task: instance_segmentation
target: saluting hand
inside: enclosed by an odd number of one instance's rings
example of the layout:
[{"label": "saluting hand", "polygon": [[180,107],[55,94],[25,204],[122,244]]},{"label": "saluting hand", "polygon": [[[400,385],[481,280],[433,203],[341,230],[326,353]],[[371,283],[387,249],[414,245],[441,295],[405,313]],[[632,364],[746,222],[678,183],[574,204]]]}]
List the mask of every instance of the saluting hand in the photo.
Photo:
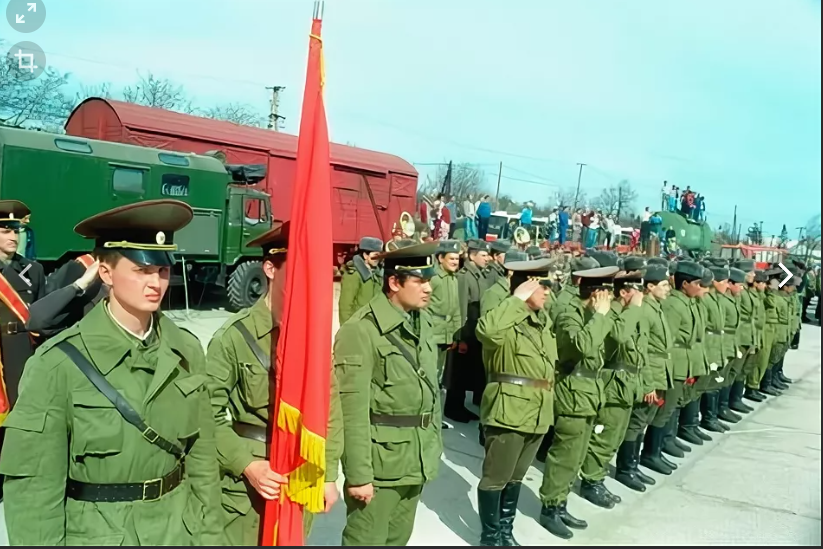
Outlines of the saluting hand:
[{"label": "saluting hand", "polygon": [[513,295],[518,298],[525,302],[531,297],[534,292],[540,288],[540,282],[537,280],[527,280],[527,281],[519,285],[515,291],[514,291]]},{"label": "saluting hand", "polygon": [[87,268],[85,272],[75,283],[75,284],[80,290],[84,291],[97,279],[98,275],[99,265],[99,261],[96,260]]},{"label": "saluting hand", "polygon": [[592,298],[592,307],[596,313],[604,315],[608,314],[610,308],[611,298],[611,294],[607,291],[598,291]]},{"label": "saluting hand", "polygon": [[347,489],[349,496],[364,503],[364,504],[368,505],[374,496],[374,488],[372,483],[361,486],[348,486]]},{"label": "saluting hand", "polygon": [[272,471],[269,462],[264,460],[260,460],[251,462],[244,471],[244,475],[259,494],[266,500],[278,500],[280,493],[282,484],[287,484],[287,478]]},{"label": "saluting hand", "polygon": [[643,293],[639,291],[635,291],[632,295],[630,302],[630,306],[642,306],[644,295]]}]

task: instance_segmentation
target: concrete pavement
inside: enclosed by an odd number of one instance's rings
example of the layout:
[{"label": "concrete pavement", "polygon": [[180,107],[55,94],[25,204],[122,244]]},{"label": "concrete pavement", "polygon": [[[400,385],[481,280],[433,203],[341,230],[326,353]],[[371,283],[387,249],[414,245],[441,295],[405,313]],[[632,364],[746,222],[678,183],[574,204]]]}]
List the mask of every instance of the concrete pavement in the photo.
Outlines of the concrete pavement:
[{"label": "concrete pavement", "polygon": [[[608,478],[607,487],[624,500],[612,511],[599,509],[573,494],[568,502],[571,513],[590,522],[589,530],[576,533],[572,542],[563,542],[546,533],[536,521],[541,508],[537,495],[542,477],[542,464],[536,463],[525,479],[514,533],[523,545],[604,544],[683,545],[687,544],[756,545],[784,544],[820,546],[821,426],[821,330],[818,326],[803,325],[800,350],[788,352],[785,373],[796,381],[783,396],[767,400],[727,434],[716,436],[714,442],[694,449],[671,477],[655,476],[659,483],[644,494],[634,493]],[[475,493],[483,457],[482,449],[477,442],[477,423],[444,431],[445,450],[439,478],[426,488],[417,516],[411,545],[476,545],[479,535]],[[188,315],[178,310],[166,314],[196,334],[204,345],[229,315],[224,311],[194,311]],[[318,517],[309,543],[315,545],[339,545],[346,510],[341,501],[329,515]],[[7,545],[4,519],[0,516],[0,544]]]}]

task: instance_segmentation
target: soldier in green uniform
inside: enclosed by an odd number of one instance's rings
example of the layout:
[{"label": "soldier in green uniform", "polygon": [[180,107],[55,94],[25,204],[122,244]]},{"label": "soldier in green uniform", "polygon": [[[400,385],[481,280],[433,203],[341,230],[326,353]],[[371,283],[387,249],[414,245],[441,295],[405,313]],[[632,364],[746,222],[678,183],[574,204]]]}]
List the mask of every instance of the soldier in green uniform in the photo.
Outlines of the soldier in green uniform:
[{"label": "soldier in green uniform", "polygon": [[101,279],[110,289],[110,294],[77,324],[47,341],[27,363],[18,402],[5,423],[6,438],[0,462],[0,472],[5,475],[5,516],[11,545],[222,545],[219,474],[214,435],[214,423],[206,388],[205,360],[200,342],[159,312],[175,259],[174,233],[189,224],[194,214],[187,204],[174,200],[155,200],[122,206],[86,219],[74,229],[80,236],[95,239]]},{"label": "soldier in green uniform", "polygon": [[558,346],[559,364],[556,374],[554,438],[548,453],[540,495],[542,504],[540,524],[554,535],[563,539],[570,539],[573,535],[569,528],[586,528],[587,524],[569,514],[566,505],[569,492],[577,476],[587,451],[597,413],[603,401],[604,388],[599,373],[604,364],[605,340],[612,328],[613,323],[610,317],[614,275],[618,272],[617,266],[572,272],[572,275],[580,278],[580,295],[572,300],[559,316],[555,332]]},{"label": "soldier in green uniform", "polygon": [[[685,410],[672,409],[669,417],[666,405],[658,414],[652,426],[657,426],[666,422],[666,428],[659,431],[655,429],[651,431],[652,439],[647,438],[646,444],[651,443],[655,451],[658,446],[669,454],[675,447],[675,435],[697,428],[697,416],[699,412],[699,400],[690,395],[696,377],[706,374],[706,368],[702,340],[705,330],[705,323],[699,310],[697,300],[702,291],[700,284],[704,274],[704,268],[692,261],[680,261],[675,265],[673,274],[674,288],[669,297],[661,302],[661,308],[674,338],[671,354],[673,366],[673,389],[665,395],[666,403],[677,402],[677,406],[685,405]],[[662,474],[670,474],[675,467],[659,453],[652,451],[661,458],[659,463],[669,468],[656,471]],[[680,421],[685,412],[693,421],[691,426]]]},{"label": "soldier in green uniform", "polygon": [[773,269],[767,273],[770,279],[765,295],[765,304],[767,321],[766,332],[766,349],[760,360],[759,370],[763,373],[759,381],[759,391],[762,395],[777,396],[781,394],[772,384],[772,378],[773,368],[784,354],[789,343],[789,303],[786,292],[780,289],[779,284],[785,274],[781,269]]},{"label": "soldier in green uniform", "polygon": [[[441,412],[445,402],[446,391],[449,384],[450,377],[453,373],[453,353],[462,325],[457,274],[461,251],[460,242],[455,240],[439,241],[436,254],[437,264],[435,268],[435,274],[431,281],[432,290],[430,303],[424,312],[429,318],[432,329],[432,337],[438,348],[438,377],[441,395]],[[449,428],[449,424],[443,423],[442,428]]]},{"label": "soldier in green uniform", "polygon": [[782,353],[776,360],[773,367],[771,378],[771,386],[779,391],[788,390],[788,384],[781,379],[781,375],[786,354],[788,350],[797,348],[795,344],[801,323],[799,313],[800,305],[797,298],[797,286],[803,282],[801,278],[796,275],[789,279],[782,289],[783,295],[787,302],[788,308],[788,341],[784,348]]},{"label": "soldier in green uniform", "polygon": [[[216,427],[217,452],[221,473],[223,519],[221,524],[228,545],[259,545],[261,537],[262,515],[266,501],[279,498],[280,486],[288,480],[273,472],[268,461],[270,404],[274,375],[271,368],[272,340],[276,346],[285,295],[285,281],[289,222],[277,225],[248,243],[248,247],[261,247],[263,251],[263,271],[268,281],[267,292],[251,307],[232,315],[214,335],[208,346],[207,359],[208,386]],[[336,484],[340,455],[342,451],[342,420],[335,376],[331,373],[330,417],[326,442],[326,479],[325,492],[327,511],[338,498]],[[308,538],[313,515],[307,512],[304,516],[305,534]]]},{"label": "soldier in green uniform", "polygon": [[[707,375],[701,377],[695,386],[696,390],[703,392],[700,398],[701,416],[700,427],[711,432],[722,433],[727,431],[718,419],[719,389],[725,378],[728,362],[734,353],[734,342],[725,334],[726,318],[726,311],[722,304],[728,285],[729,271],[726,267],[713,266],[707,268],[713,275],[712,284],[708,291],[700,301],[706,314],[704,353],[708,367]],[[690,433],[686,433],[685,440],[689,442]]]},{"label": "soldier in green uniform", "polygon": [[751,356],[745,367],[746,375],[746,388],[744,394],[745,399],[756,402],[764,402],[767,397],[759,391],[761,381],[769,358],[763,359],[770,353],[772,342],[772,336],[768,327],[768,315],[766,309],[766,298],[769,276],[768,271],[757,271],[755,277],[754,291],[755,301],[755,322],[757,349],[756,353]]},{"label": "soldier in green uniform", "polygon": [[[507,270],[504,265],[504,276],[497,278],[495,282],[489,289],[485,291],[481,297],[480,313],[481,317],[485,316],[488,312],[495,308],[510,295],[510,283],[511,271]],[[515,262],[528,261],[529,259],[526,253],[515,248],[511,248],[505,253],[506,262]],[[484,347],[484,365],[488,372],[488,364]]]},{"label": "soldier in green uniform", "polygon": [[430,301],[431,287],[429,282],[435,274],[431,259],[437,248],[436,242],[399,249],[382,255],[385,270],[383,292],[356,313],[336,334],[333,359],[339,384],[344,423],[344,448],[342,463],[346,483],[344,497],[347,509],[347,521],[342,537],[342,545],[406,545],[411,536],[418,503],[425,485],[437,477],[442,449],[439,392],[437,385],[437,347],[432,338],[428,317],[419,313]]},{"label": "soldier in green uniform", "polygon": [[[580,279],[572,274],[569,282],[563,285],[555,300],[553,302],[549,310],[550,318],[555,326],[557,325],[557,320],[560,314],[575,298],[579,297],[579,287]],[[599,268],[599,263],[590,257],[583,257],[574,258],[571,263],[571,268],[572,272],[581,271]]]},{"label": "soldier in green uniform", "polygon": [[717,418],[723,422],[732,423],[738,423],[742,418],[731,410],[730,405],[731,393],[733,385],[740,376],[750,349],[751,336],[748,337],[748,344],[744,344],[743,334],[747,329],[751,330],[751,317],[745,319],[742,309],[742,300],[747,296],[743,296],[747,273],[733,266],[729,271],[728,291],[722,296],[721,304],[724,308],[725,324],[725,336],[730,339],[733,348],[733,352],[725,374],[725,379],[719,392],[718,409]]},{"label": "soldier in green uniform", "polygon": [[[667,265],[649,264],[644,273],[645,295],[643,302],[643,313],[649,328],[648,362],[641,372],[643,401],[635,404],[624,441],[618,453],[616,480],[636,491],[645,492],[645,485],[654,485],[656,481],[639,470],[638,463],[654,471],[671,475],[672,469],[662,462],[662,444],[669,418],[658,420],[658,416],[671,415],[682,392],[682,384],[675,384],[671,353],[674,341],[673,335],[662,309],[662,303],[672,292]],[[641,458],[641,444],[644,452]],[[644,432],[646,441],[644,445]]]},{"label": "soldier in green uniform", "polygon": [[338,307],[339,322],[340,326],[358,310],[369,302],[374,296],[379,294],[382,288],[382,274],[379,268],[379,261],[377,257],[383,249],[383,241],[373,237],[363,237],[360,241],[357,255],[345,265],[344,271],[341,280],[341,286]]},{"label": "soldier in green uniform", "polygon": [[595,418],[595,426],[580,472],[582,480],[580,494],[583,498],[600,507],[610,509],[622,500],[606,488],[604,481],[608,473],[607,467],[623,441],[628,427],[633,406],[642,401],[640,372],[648,363],[649,324],[643,312],[643,284],[642,271],[645,267],[645,260],[640,257],[626,257],[622,264],[622,271],[614,277],[614,297],[609,314],[613,326],[605,341],[605,364],[600,373],[600,379],[604,388],[604,398]]},{"label": "soldier in green uniform", "polygon": [[472,391],[474,404],[479,405],[485,385],[485,375],[482,362],[482,347],[477,339],[475,330],[480,314],[480,301],[482,294],[490,287],[485,274],[489,256],[489,243],[479,240],[470,240],[468,244],[468,259],[458,274],[460,296],[461,318],[463,322],[458,341],[458,355],[455,359],[454,371],[450,377],[447,398],[444,408],[446,417],[457,422],[466,423],[478,419],[477,415],[465,408],[465,391]]},{"label": "soldier in green uniform", "polygon": [[486,268],[483,273],[486,279],[486,287],[489,288],[493,286],[496,281],[507,276],[507,273],[503,266],[506,261],[506,254],[510,249],[512,245],[510,241],[506,240],[496,240],[491,243],[489,247],[489,260]]},{"label": "soldier in green uniform", "polygon": [[488,381],[481,404],[481,422],[485,431],[485,456],[482,475],[477,490],[478,505],[482,531],[480,544],[484,546],[519,546],[513,536],[513,525],[523,479],[536,454],[541,440],[553,423],[553,387],[557,350],[550,320],[544,306],[548,290],[550,260],[506,262],[505,267],[512,272],[511,295],[478,320],[477,334],[488,357],[487,366]]},{"label": "soldier in green uniform", "polygon": [[730,275],[732,293],[736,293],[735,297],[739,314],[739,326],[737,332],[737,344],[743,355],[733,367],[730,376],[730,384],[727,389],[721,392],[720,406],[722,414],[726,408],[732,413],[736,412],[744,414],[750,413],[753,409],[744,404],[742,400],[745,392],[745,379],[748,374],[747,368],[752,361],[757,349],[759,341],[756,320],[758,301],[755,286],[755,262],[751,260],[741,260],[735,263],[734,269],[738,270],[743,273],[743,281],[739,282],[740,274],[734,271]]}]

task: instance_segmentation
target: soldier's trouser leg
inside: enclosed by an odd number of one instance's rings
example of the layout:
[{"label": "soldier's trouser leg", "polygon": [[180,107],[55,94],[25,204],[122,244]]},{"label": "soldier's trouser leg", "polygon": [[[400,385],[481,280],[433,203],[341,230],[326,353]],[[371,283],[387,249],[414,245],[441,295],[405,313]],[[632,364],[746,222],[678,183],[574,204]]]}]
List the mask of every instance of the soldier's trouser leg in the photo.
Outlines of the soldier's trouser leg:
[{"label": "soldier's trouser leg", "polygon": [[602,433],[593,432],[587,448],[586,456],[581,467],[581,477],[585,480],[592,482],[599,482],[606,478],[608,464],[615,455],[624,439],[629,424],[632,408],[607,405],[601,408],[595,421],[595,425],[603,425]]},{"label": "soldier's trouser leg", "polygon": [[347,521],[342,536],[342,546],[378,545],[389,546],[406,546],[411,536],[417,508],[424,485],[412,485],[414,486],[374,487],[374,497],[368,505],[352,498],[345,492],[344,499],[347,509]]},{"label": "soldier's trouser leg", "polygon": [[[256,495],[252,488],[248,487],[241,481],[237,481],[227,476],[222,479],[222,516],[225,540],[227,545],[238,546],[258,546],[260,542],[260,532],[262,525],[261,517],[265,504],[262,498]],[[250,497],[250,492],[255,495]]]},{"label": "soldier's trouser leg", "polygon": [[441,418],[443,418],[444,414],[446,398],[446,390],[444,384],[444,376],[449,357],[449,345],[438,345],[438,377],[440,393],[440,398]]},{"label": "soldier's trouser leg", "polygon": [[651,427],[664,428],[668,425],[670,419],[677,409],[685,389],[684,381],[674,381],[674,386],[666,391],[663,397],[664,404],[656,413],[651,423]]},{"label": "soldier's trouser leg", "polygon": [[556,506],[565,502],[582,464],[592,432],[595,417],[574,417],[561,415],[556,418],[554,438],[546,460],[543,482],[540,489],[540,498],[544,506]]},{"label": "soldier's trouser leg", "polygon": [[762,379],[768,367],[772,348],[774,344],[774,336],[767,329],[763,336],[763,346],[756,355],[757,359],[756,363],[750,375],[748,376],[746,385],[748,389],[758,390]]},{"label": "soldier's trouser leg", "polygon": [[624,439],[625,442],[635,442],[642,439],[647,427],[652,424],[657,414],[660,412],[661,408],[655,404],[649,405],[644,402],[635,405],[632,410],[630,415],[629,424]]},{"label": "soldier's trouser leg", "polygon": [[485,427],[485,456],[482,469],[482,476],[479,483],[478,488],[482,490],[501,490],[509,483],[522,481],[537,452],[543,435],[521,433],[496,427]]}]

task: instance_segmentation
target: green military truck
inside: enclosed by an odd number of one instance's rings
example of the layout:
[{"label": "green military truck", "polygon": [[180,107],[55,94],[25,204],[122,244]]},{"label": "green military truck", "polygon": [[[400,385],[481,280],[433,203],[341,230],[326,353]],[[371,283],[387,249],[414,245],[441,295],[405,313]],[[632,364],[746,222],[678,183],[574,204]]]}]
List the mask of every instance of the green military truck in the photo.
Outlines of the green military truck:
[{"label": "green military truck", "polygon": [[150,199],[172,198],[187,202],[195,212],[193,222],[175,236],[181,268],[173,282],[181,282],[184,267],[189,281],[218,285],[226,289],[231,306],[235,308],[250,306],[264,291],[266,286],[260,260],[261,250],[244,246],[250,239],[272,227],[270,196],[252,187],[266,175],[262,166],[227,166],[215,157],[181,153],[0,126],[0,199],[13,199],[23,201],[32,211],[30,223],[35,245],[35,257],[49,273],[64,263],[92,250],[93,242],[76,235],[72,230],[80,220],[114,207]]}]

